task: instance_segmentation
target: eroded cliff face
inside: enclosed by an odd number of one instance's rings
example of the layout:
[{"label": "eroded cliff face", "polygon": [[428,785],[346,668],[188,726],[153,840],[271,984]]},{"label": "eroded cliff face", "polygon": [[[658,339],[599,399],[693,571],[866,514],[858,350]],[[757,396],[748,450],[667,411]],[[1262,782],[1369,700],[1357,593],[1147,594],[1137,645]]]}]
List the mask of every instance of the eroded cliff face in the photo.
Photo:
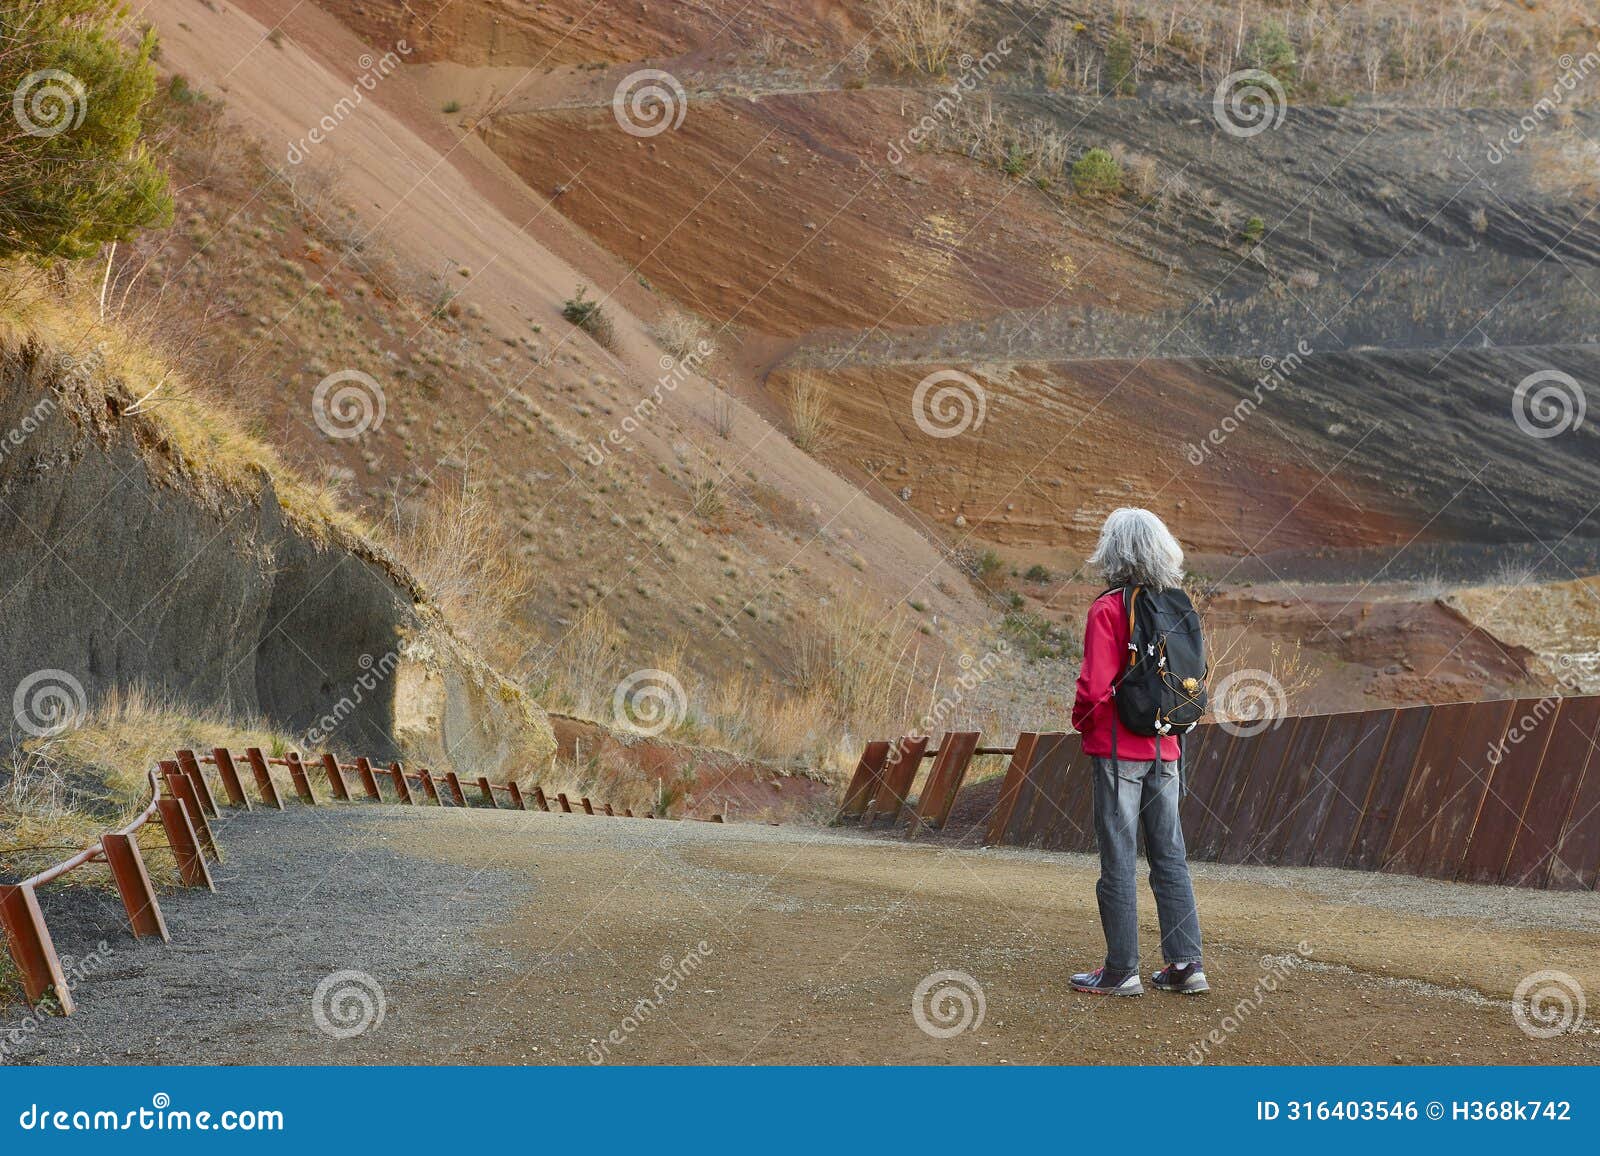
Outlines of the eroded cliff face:
[{"label": "eroded cliff face", "polygon": [[47,720],[30,711],[30,696],[59,685],[54,703],[90,705],[114,688],[136,686],[198,706],[263,718],[303,738],[307,747],[327,745],[385,758],[412,757],[481,774],[514,775],[541,768],[555,747],[545,714],[456,641],[398,562],[344,527],[288,512],[266,470],[255,470],[255,485],[221,484],[211,462],[188,460],[167,435],[167,415],[103,373],[95,357],[78,358],[30,343],[0,348],[0,690],[15,700],[2,743],[8,746]]}]

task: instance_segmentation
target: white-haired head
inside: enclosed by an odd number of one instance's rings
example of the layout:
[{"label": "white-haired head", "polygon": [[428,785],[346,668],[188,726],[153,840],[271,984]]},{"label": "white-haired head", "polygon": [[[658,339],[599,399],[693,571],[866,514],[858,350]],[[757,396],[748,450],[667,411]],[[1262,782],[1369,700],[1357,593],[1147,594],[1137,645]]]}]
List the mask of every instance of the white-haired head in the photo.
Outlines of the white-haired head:
[{"label": "white-haired head", "polygon": [[1096,569],[1108,585],[1139,585],[1157,589],[1177,588],[1182,584],[1184,555],[1180,545],[1159,517],[1143,508],[1124,507],[1116,509],[1106,518],[1095,550],[1087,562]]}]

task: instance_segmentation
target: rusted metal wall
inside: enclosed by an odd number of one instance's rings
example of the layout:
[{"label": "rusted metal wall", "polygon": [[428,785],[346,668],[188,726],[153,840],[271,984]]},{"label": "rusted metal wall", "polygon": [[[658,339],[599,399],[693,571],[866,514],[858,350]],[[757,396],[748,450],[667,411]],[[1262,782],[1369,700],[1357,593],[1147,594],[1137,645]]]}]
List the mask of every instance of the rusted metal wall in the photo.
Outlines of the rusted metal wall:
[{"label": "rusted metal wall", "polygon": [[[1181,809],[1190,852],[1196,858],[1254,864],[1335,866],[1534,887],[1595,889],[1600,863],[1600,697],[1507,700],[1287,718],[1258,731],[1207,723],[1186,738],[1187,795]],[[991,843],[1085,852],[1093,848],[1090,767],[1076,735],[1023,735],[988,835]]]}]

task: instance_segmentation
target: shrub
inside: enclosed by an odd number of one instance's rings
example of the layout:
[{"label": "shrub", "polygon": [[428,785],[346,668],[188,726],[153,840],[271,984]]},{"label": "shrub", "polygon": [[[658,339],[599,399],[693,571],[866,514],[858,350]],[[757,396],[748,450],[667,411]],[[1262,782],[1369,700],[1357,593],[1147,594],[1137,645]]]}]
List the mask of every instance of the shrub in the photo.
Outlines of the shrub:
[{"label": "shrub", "polygon": [[1045,566],[1036,563],[1029,567],[1023,576],[1028,582],[1045,583],[1051,580],[1051,573]]},{"label": "shrub", "polygon": [[1135,73],[1135,60],[1131,41],[1127,35],[1119,32],[1110,39],[1105,49],[1105,76],[1111,92],[1116,95],[1132,95],[1136,92]]},{"label": "shrub", "polygon": [[807,453],[816,453],[826,448],[832,442],[835,425],[834,409],[828,399],[826,387],[820,378],[811,372],[796,374],[788,400],[788,413],[793,430],[792,439],[795,445]]},{"label": "shrub", "polygon": [[587,332],[602,346],[610,349],[614,342],[614,331],[609,317],[604,312],[601,302],[586,297],[586,287],[580,285],[574,297],[567,299],[564,303],[562,315],[566,320]]},{"label": "shrub", "polygon": [[4,30],[7,41],[0,49],[0,92],[7,97],[7,133],[0,137],[0,258],[23,255],[42,260],[87,258],[104,243],[131,239],[142,229],[170,224],[174,207],[167,182],[141,141],[146,108],[156,92],[155,33],[147,30],[131,48],[122,43],[128,17],[116,0],[32,0],[20,7],[8,4]]},{"label": "shrub", "polygon": [[676,360],[682,360],[692,353],[698,353],[703,341],[714,350],[714,343],[709,339],[707,326],[701,318],[689,313],[673,312],[662,318],[651,330],[658,341]]},{"label": "shrub", "polygon": [[446,114],[453,114],[460,111],[461,106],[459,101],[453,99],[446,102],[442,107],[442,112]]},{"label": "shrub", "polygon": [[1088,197],[1102,197],[1113,196],[1122,190],[1123,174],[1120,162],[1107,150],[1100,148],[1090,148],[1073,164],[1072,175],[1074,186],[1080,195]]},{"label": "shrub", "polygon": [[886,38],[887,46],[897,65],[932,74],[944,74],[949,56],[956,49],[973,15],[973,0],[876,0],[873,10],[876,26]]},{"label": "shrub", "polygon": [[1244,56],[1252,67],[1269,73],[1286,86],[1295,78],[1298,66],[1295,50],[1283,25],[1275,20],[1266,20],[1244,47]]},{"label": "shrub", "polygon": [[1241,237],[1252,247],[1259,243],[1265,234],[1265,222],[1260,216],[1251,216],[1241,230]]}]

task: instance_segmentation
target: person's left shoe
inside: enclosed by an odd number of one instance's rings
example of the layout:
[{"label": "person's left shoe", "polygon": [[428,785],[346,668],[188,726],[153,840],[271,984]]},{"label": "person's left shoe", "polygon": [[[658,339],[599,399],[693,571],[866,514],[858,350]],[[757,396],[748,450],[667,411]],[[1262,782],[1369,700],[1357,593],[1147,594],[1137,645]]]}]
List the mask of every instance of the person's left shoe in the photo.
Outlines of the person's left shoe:
[{"label": "person's left shoe", "polygon": [[1152,983],[1158,990],[1183,994],[1198,994],[1210,991],[1206,977],[1199,963],[1192,962],[1181,965],[1170,964],[1155,972],[1152,978]]},{"label": "person's left shoe", "polygon": [[1125,974],[1110,973],[1103,967],[1090,972],[1074,974],[1071,978],[1071,986],[1073,990],[1094,994],[1118,996],[1142,996],[1144,990],[1138,971]]}]

